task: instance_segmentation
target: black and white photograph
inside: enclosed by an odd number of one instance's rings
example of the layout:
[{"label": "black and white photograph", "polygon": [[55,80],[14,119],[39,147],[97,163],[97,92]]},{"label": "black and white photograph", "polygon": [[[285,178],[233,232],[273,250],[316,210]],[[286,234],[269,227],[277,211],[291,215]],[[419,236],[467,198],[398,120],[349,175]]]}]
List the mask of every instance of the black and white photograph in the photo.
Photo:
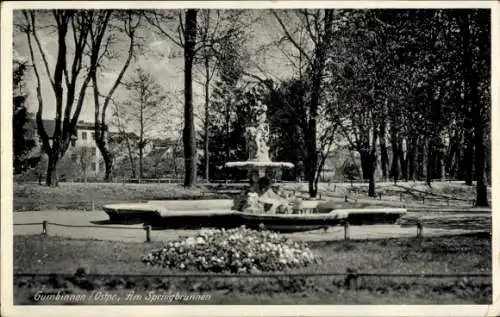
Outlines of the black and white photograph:
[{"label": "black and white photograph", "polygon": [[431,315],[492,316],[500,314],[493,281],[499,261],[493,231],[494,188],[499,185],[494,165],[495,127],[498,122],[494,52],[498,35],[498,4],[492,1],[435,3],[381,1],[368,3],[324,1],[243,1],[195,2],[185,1],[131,2],[48,2],[5,2],[2,9],[2,79],[2,316],[18,316],[24,310],[82,306],[102,315],[111,305],[115,312],[148,314],[149,309],[169,308],[178,314],[219,315],[306,315],[317,307],[353,306],[349,316],[391,315],[391,311],[374,309],[380,305],[410,305],[413,316],[425,315],[426,306],[453,305],[462,309],[439,308]]}]

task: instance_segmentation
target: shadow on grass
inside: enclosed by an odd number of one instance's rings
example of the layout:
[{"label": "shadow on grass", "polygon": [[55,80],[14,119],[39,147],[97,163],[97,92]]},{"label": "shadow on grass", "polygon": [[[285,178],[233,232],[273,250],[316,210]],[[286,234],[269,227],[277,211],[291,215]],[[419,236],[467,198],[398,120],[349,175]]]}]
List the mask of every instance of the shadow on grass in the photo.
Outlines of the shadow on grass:
[{"label": "shadow on grass", "polygon": [[209,217],[198,216],[184,216],[163,218],[159,217],[145,221],[145,225],[151,225],[153,230],[176,229],[190,229],[213,228],[222,228],[229,229],[238,227],[242,225],[241,221],[239,218],[232,215],[213,215]]},{"label": "shadow on grass", "polygon": [[354,250],[365,246],[369,244],[387,246],[404,246],[408,247],[415,246],[420,246],[426,243],[436,245],[436,240],[442,242],[437,244],[433,250],[439,250],[439,248],[443,248],[443,245],[446,245],[456,240],[465,239],[477,240],[478,241],[485,239],[491,240],[491,232],[471,232],[473,233],[454,234],[438,236],[440,238],[432,237],[425,237],[422,239],[394,238],[374,239],[361,239],[345,241],[341,240],[308,241],[308,245],[313,248],[330,247],[337,247],[341,249]]},{"label": "shadow on grass", "polygon": [[119,224],[130,225],[134,225],[144,223],[144,220],[140,219],[118,219],[114,220],[108,219],[107,220],[89,221],[93,224],[98,225],[112,225]]}]

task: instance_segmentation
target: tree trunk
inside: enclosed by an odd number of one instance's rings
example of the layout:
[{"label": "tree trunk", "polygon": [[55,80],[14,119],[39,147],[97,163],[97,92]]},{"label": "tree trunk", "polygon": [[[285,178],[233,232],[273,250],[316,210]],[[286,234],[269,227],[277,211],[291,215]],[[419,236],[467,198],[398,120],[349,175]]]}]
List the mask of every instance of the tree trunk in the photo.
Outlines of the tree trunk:
[{"label": "tree trunk", "polygon": [[304,164],[305,168],[306,179],[308,182],[308,188],[309,194],[311,198],[315,198],[317,194],[317,186],[315,186],[315,176],[316,167],[318,163],[318,159],[316,149],[315,125],[313,126],[309,123],[310,124],[308,133],[307,134],[306,140],[308,140],[306,146],[307,151]]},{"label": "tree trunk", "polygon": [[390,175],[393,179],[395,184],[399,180],[400,162],[399,156],[400,158],[400,156],[398,144],[394,142],[391,142],[391,146],[393,154],[391,164],[391,168]]},{"label": "tree trunk", "polygon": [[135,162],[133,156],[132,148],[128,136],[126,136],[126,141],[129,161],[130,165],[131,173],[132,174],[131,177],[135,179],[136,177],[136,169]]},{"label": "tree trunk", "polygon": [[444,147],[441,143],[439,150],[437,154],[437,171],[438,175],[437,175],[440,180],[443,181],[446,179],[445,157],[445,152],[446,152]]},{"label": "tree trunk", "polygon": [[[107,148],[105,143],[104,136],[98,137],[96,132],[96,137],[95,141],[97,146],[98,147],[103,159],[105,166],[105,175],[104,179],[107,183],[111,181],[111,175],[113,167],[113,157],[111,153]],[[104,132],[100,131],[98,132],[102,133]]]},{"label": "tree trunk", "polygon": [[368,196],[373,197],[377,196],[376,195],[375,188],[375,170],[376,162],[374,162],[371,164],[375,167],[372,168],[372,171],[369,178],[369,183]]},{"label": "tree trunk", "polygon": [[481,127],[482,123],[478,123],[476,127],[475,132],[475,136],[476,158],[475,162],[476,178],[476,206],[481,207],[488,207],[489,205],[487,197],[487,188],[485,180],[485,151],[483,137],[483,128]]},{"label": "tree trunk", "polygon": [[144,96],[141,94],[140,114],[140,118],[139,145],[139,177],[138,181],[140,184],[142,177],[143,179],[143,150],[145,145],[144,138],[144,115],[145,101],[143,100]]},{"label": "tree trunk", "polygon": [[196,184],[196,145],[192,93],[192,71],[195,52],[196,37],[197,31],[197,9],[188,9],[186,13],[184,37],[185,41],[184,48],[184,66],[185,79],[184,83],[185,93],[184,121],[183,138],[184,150],[185,172],[184,187],[191,187]]},{"label": "tree trunk", "polygon": [[224,146],[225,152],[225,161],[227,162],[231,160],[230,153],[230,118],[230,107],[229,105],[230,101],[226,100],[225,103],[225,142]]},{"label": "tree trunk", "polygon": [[58,160],[56,155],[54,154],[50,154],[52,155],[48,155],[47,173],[46,176],[46,185],[51,187],[55,187],[58,186],[57,171],[57,162]]},{"label": "tree trunk", "polygon": [[316,170],[318,164],[317,141],[317,118],[321,92],[322,80],[324,70],[326,61],[328,48],[331,44],[331,39],[333,32],[333,10],[327,9],[326,8],[323,22],[325,31],[320,41],[315,48],[314,53],[311,93],[310,106],[310,119],[308,120],[306,132],[306,142],[308,167],[307,176],[310,197],[315,198],[317,194],[317,186],[315,186]]},{"label": "tree trunk", "polygon": [[360,154],[361,167],[363,180],[367,180],[370,179],[370,175],[372,174],[372,164],[370,154],[370,150],[365,148],[358,151]]},{"label": "tree trunk", "polygon": [[140,184],[142,177],[143,179],[143,149],[142,144],[139,148],[139,175],[138,173],[139,178],[139,182]]},{"label": "tree trunk", "polygon": [[416,145],[417,147],[416,138],[412,136],[408,149],[408,180],[415,180],[415,175],[416,167],[415,169],[416,157]]},{"label": "tree trunk", "polygon": [[[110,182],[111,180],[111,175],[113,168],[113,159],[111,155],[107,154],[103,154],[103,158],[105,166],[105,177],[104,179],[106,182]],[[106,153],[108,153],[107,150]]]},{"label": "tree trunk", "polygon": [[395,128],[394,122],[392,125],[391,123],[390,134],[391,141],[392,157],[390,175],[393,178],[395,185],[399,179],[400,173],[400,158],[399,145],[396,127]]},{"label": "tree trunk", "polygon": [[398,149],[400,165],[401,175],[401,179],[405,181],[409,180],[408,179],[407,160],[407,153],[405,156],[405,152],[403,148],[403,140],[401,139],[399,139]]},{"label": "tree trunk", "polygon": [[473,133],[471,128],[467,126],[472,123],[467,123],[468,119],[466,119],[465,141],[463,159],[463,167],[465,171],[465,184],[471,186],[472,186],[473,179],[474,173],[473,169],[474,163],[473,164],[474,152]]},{"label": "tree trunk", "polygon": [[426,184],[431,187],[432,177],[433,179],[434,163],[434,155],[433,140],[429,140],[427,149],[426,172]]},{"label": "tree trunk", "polygon": [[420,139],[419,137],[418,152],[418,169],[417,178],[419,181],[423,179],[426,173],[427,157],[427,152],[426,141],[425,137],[421,137]]},{"label": "tree trunk", "polygon": [[209,56],[205,55],[205,69],[206,73],[205,90],[205,107],[204,138],[204,145],[205,167],[205,179],[208,184],[209,182],[209,169],[210,171],[209,164],[210,160],[209,159],[209,105],[210,101],[209,90],[210,81],[209,66],[209,62],[208,57]]},{"label": "tree trunk", "polygon": [[382,176],[384,180],[385,181],[386,181],[388,177],[388,172],[387,170],[389,161],[387,147],[385,137],[386,133],[385,132],[385,124],[382,124],[380,128],[380,143],[381,163]]},{"label": "tree trunk", "polygon": [[473,126],[475,123],[472,118],[473,114],[469,107],[479,106],[472,103],[471,92],[472,87],[470,79],[470,76],[473,76],[472,71],[472,55],[470,41],[469,12],[459,12],[459,25],[462,43],[462,75],[465,88],[464,98],[466,113],[466,117],[464,121],[465,137],[464,165],[465,169],[465,183],[468,185],[472,185],[473,177],[473,168],[474,164],[473,159],[474,153],[477,156],[478,149],[473,149],[473,145],[476,143],[473,134]]},{"label": "tree trunk", "polygon": [[486,161],[484,139],[484,119],[482,115],[482,111],[477,89],[478,85],[477,78],[477,74],[474,73],[469,79],[470,81],[471,94],[470,98],[474,108],[474,129],[475,163],[476,191],[476,206],[481,207],[488,207],[489,205],[487,197],[487,187],[485,179],[485,167]]},{"label": "tree trunk", "polygon": [[458,172],[459,170],[459,165],[456,163],[460,162],[460,142],[459,144],[460,137],[457,132],[455,136],[452,138],[449,151],[447,156],[446,163],[446,170],[448,173],[449,177],[453,179],[457,179],[461,177],[460,176]]},{"label": "tree trunk", "polygon": [[487,196],[487,188],[485,180],[485,164],[484,127],[484,118],[482,114],[483,106],[480,99],[478,90],[479,80],[477,72],[473,67],[472,54],[472,50],[470,40],[469,13],[464,11],[460,25],[464,49],[463,62],[463,72],[466,91],[466,103],[470,105],[474,136],[475,160],[474,169],[475,167],[476,189],[476,206],[489,207]]},{"label": "tree trunk", "polygon": [[377,133],[374,128],[374,130],[372,138],[372,143],[370,151],[369,160],[370,158],[370,172],[369,183],[368,196],[373,197],[377,196],[376,195],[375,188],[375,171],[377,167],[377,154],[376,149]]}]

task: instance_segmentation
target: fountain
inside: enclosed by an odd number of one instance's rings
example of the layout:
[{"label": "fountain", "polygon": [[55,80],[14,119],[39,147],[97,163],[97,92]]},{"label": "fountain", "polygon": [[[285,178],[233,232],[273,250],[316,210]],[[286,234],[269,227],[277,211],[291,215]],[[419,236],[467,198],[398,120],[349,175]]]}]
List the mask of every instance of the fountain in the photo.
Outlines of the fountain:
[{"label": "fountain", "polygon": [[249,155],[248,160],[244,161],[226,162],[225,167],[243,169],[248,170],[249,187],[233,200],[224,199],[183,201],[150,201],[146,203],[134,204],[117,204],[104,206],[104,211],[109,215],[111,220],[117,220],[129,218],[137,218],[150,224],[165,223],[169,228],[202,227],[237,227],[243,225],[252,228],[263,228],[278,231],[306,231],[338,225],[344,221],[354,224],[366,224],[393,223],[407,212],[403,208],[377,208],[345,209],[337,208],[328,201],[304,201],[292,195],[287,195],[282,192],[278,194],[272,188],[271,179],[266,173],[269,169],[286,168],[293,168],[294,164],[287,162],[274,162],[270,160],[268,143],[269,137],[269,126],[267,120],[267,106],[257,99],[256,103],[251,105],[249,111],[250,119],[245,132],[247,147]]},{"label": "fountain", "polygon": [[293,168],[294,164],[287,162],[274,162],[270,160],[268,143],[269,137],[269,126],[267,120],[267,106],[258,99],[255,104],[250,106],[249,113],[250,120],[246,128],[245,134],[249,156],[248,160],[242,161],[226,162],[225,168],[242,168],[248,170],[249,186],[248,190],[244,191],[241,196],[235,200],[234,209],[244,212],[258,213],[267,212],[284,212],[289,211],[292,207],[286,199],[277,195],[271,187],[271,181],[265,172],[270,168]]}]

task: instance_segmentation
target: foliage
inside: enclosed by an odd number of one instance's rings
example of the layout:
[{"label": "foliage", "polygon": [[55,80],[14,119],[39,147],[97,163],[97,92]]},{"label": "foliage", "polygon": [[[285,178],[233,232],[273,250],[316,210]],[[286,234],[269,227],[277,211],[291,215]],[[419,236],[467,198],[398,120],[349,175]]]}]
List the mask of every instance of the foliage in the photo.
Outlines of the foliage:
[{"label": "foliage", "polygon": [[195,236],[184,239],[169,242],[161,249],[154,249],[142,258],[143,262],[154,266],[158,265],[164,267],[190,271],[233,272],[250,272],[254,273],[272,271],[282,271],[287,269],[306,266],[316,262],[317,258],[304,243],[291,241],[279,234],[268,231],[257,231],[248,229],[244,227],[234,229],[205,230]]},{"label": "foliage", "polygon": [[343,169],[342,171],[345,178],[351,181],[356,179],[360,177],[358,168],[355,164],[355,163],[350,160],[346,160],[343,165]]},{"label": "foliage", "polygon": [[98,175],[95,170],[103,163],[102,157],[97,156],[97,148],[90,146],[79,146],[75,147],[71,147],[66,154],[60,161],[58,166],[61,179],[68,180],[80,180],[86,182],[91,178],[95,179]]},{"label": "foliage", "polygon": [[210,159],[209,164],[210,178],[220,179],[227,175],[222,168],[224,163],[230,161],[247,159],[244,136],[244,116],[241,111],[246,101],[244,93],[240,84],[242,77],[243,64],[242,53],[242,43],[236,40],[232,41],[220,41],[218,52],[216,56],[216,66],[218,70],[218,77],[214,84],[210,101],[210,111],[208,119],[209,147]]},{"label": "foliage", "polygon": [[36,135],[36,130],[33,124],[33,119],[28,115],[26,103],[27,95],[25,84],[25,73],[28,67],[27,61],[20,58],[16,57],[13,62],[13,121],[12,125],[13,129],[13,159],[14,173],[18,174],[35,165],[40,157],[34,154],[38,147],[38,138]]}]

